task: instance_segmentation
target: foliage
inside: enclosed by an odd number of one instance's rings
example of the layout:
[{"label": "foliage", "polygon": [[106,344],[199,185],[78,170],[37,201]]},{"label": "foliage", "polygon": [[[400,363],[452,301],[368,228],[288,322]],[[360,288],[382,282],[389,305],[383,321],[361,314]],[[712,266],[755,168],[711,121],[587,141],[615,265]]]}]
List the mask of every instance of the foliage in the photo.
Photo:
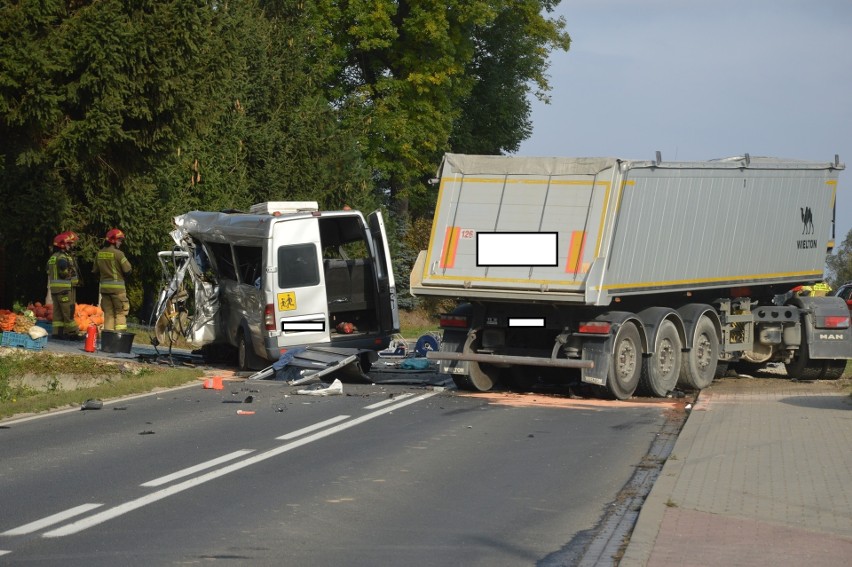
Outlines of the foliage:
[{"label": "foliage", "polygon": [[826,260],[829,276],[827,280],[834,290],[844,283],[852,281],[852,229],[847,234],[842,244],[836,248],[834,254],[828,256]]},{"label": "foliage", "polygon": [[129,283],[134,312],[151,301],[160,274],[155,252],[168,246],[172,216],[190,210],[246,209],[251,203],[269,200],[317,200],[324,209],[388,207],[395,232],[394,252],[402,254],[398,271],[406,278],[418,247],[402,244],[413,222],[430,214],[434,199],[425,185],[445,151],[495,153],[514,151],[531,132],[528,95],[547,93],[547,57],[552,50],[569,48],[563,21],[547,18],[557,0],[449,0],[441,3],[404,0],[314,0],[250,0],[228,3],[199,0],[79,0],[0,1],[0,189],[6,200],[0,211],[0,247],[6,247],[0,302],[42,299],[46,292],[45,267],[53,234],[70,229],[81,235],[79,258],[85,283],[77,298],[95,304],[98,285],[88,273],[106,230],[118,226],[128,235],[124,248],[135,270]]},{"label": "foliage", "polygon": [[547,73],[550,49],[569,50],[570,38],[564,30],[565,20],[549,21],[541,16],[542,7],[549,12],[554,6],[534,0],[497,2],[497,13],[491,25],[485,27],[477,35],[479,46],[467,67],[466,75],[475,78],[471,91],[460,106],[463,112],[455,122],[451,140],[454,152],[491,155],[517,151],[521,143],[533,133],[530,117],[530,90],[535,88],[534,96],[546,102],[549,85]]}]

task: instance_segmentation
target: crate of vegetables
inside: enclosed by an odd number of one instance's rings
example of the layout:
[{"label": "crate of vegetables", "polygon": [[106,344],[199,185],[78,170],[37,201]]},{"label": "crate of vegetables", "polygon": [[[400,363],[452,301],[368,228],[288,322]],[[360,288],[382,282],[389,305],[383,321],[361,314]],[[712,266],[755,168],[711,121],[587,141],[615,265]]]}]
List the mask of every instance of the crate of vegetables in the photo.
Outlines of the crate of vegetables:
[{"label": "crate of vegetables", "polygon": [[46,344],[48,339],[46,335],[36,339],[31,338],[29,334],[25,333],[10,332],[2,332],[2,346],[7,347],[22,347],[31,350],[42,350]]},{"label": "crate of vegetables", "polygon": [[9,310],[4,309],[0,309],[0,331],[4,332],[9,331],[14,331],[17,315],[13,312]]}]

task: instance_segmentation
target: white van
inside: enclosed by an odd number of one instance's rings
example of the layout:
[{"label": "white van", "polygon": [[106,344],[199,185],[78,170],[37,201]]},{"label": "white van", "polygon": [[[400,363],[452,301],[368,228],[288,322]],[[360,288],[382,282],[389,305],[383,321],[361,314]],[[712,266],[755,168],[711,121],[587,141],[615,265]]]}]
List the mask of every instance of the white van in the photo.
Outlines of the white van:
[{"label": "white van", "polygon": [[239,369],[262,368],[279,359],[281,353],[295,346],[321,345],[378,351],[387,348],[391,336],[400,330],[394,279],[383,219],[379,210],[365,217],[357,210],[319,211],[317,202],[270,202],[253,205],[248,213],[192,211],[174,218],[175,229],[171,234],[177,245],[176,250],[159,253],[164,266],[171,263],[173,276],[162,291],[155,315],[159,331],[171,325],[184,325],[180,332],[195,346],[211,345],[215,351],[226,344],[236,348]]}]

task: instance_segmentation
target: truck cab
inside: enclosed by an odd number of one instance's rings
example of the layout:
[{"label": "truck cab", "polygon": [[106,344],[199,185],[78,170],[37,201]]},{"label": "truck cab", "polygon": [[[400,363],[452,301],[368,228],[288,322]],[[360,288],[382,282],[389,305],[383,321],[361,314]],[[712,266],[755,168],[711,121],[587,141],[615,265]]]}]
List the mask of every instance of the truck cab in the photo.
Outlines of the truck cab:
[{"label": "truck cab", "polygon": [[365,217],[358,211],[319,211],[316,202],[270,202],[253,205],[248,212],[215,212],[193,211],[174,218],[176,250],[160,254],[178,268],[161,295],[157,313],[158,320],[169,314],[168,302],[184,296],[190,316],[184,334],[191,344],[216,350],[223,346],[235,348],[239,369],[260,368],[278,359],[282,353],[296,346],[321,345],[379,351],[387,347],[392,335],[400,330],[395,287],[383,218],[378,210]]}]

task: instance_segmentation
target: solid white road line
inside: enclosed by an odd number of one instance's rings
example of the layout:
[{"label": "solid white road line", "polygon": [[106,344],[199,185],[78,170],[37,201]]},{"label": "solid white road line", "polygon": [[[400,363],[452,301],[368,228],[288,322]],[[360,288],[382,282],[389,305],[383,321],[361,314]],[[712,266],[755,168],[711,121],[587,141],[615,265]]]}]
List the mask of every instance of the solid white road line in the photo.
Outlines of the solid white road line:
[{"label": "solid white road line", "polygon": [[7,550],[0,550],[0,556],[5,555],[11,553],[11,551]]},{"label": "solid white road line", "polygon": [[146,487],[154,487],[169,483],[171,481],[191,475],[195,473],[235,459],[250,453],[255,450],[240,450],[176,472],[144,483],[139,486]]},{"label": "solid white road line", "polygon": [[388,399],[371,405],[365,406],[365,409],[375,409],[401,400],[409,397],[413,395],[412,393],[405,393],[407,394],[402,394],[393,398]]},{"label": "solid white road line", "polygon": [[49,526],[59,523],[70,518],[84,513],[103,505],[99,503],[90,503],[75,507],[70,509],[24,525],[7,531],[0,534],[0,536],[14,536],[28,534]]},{"label": "solid white road line", "polygon": [[103,511],[53,530],[44,533],[43,537],[51,538],[72,535],[173,495],[287,452],[294,449],[352,427],[403,407],[427,399],[439,392],[431,392],[401,402],[395,405],[370,413],[265,452],[256,455],[169,487]]},{"label": "solid white road line", "polygon": [[275,439],[281,440],[285,440],[294,438],[338,422],[349,418],[351,416],[345,415],[338,415],[338,416],[292,432],[286,434],[278,437]]}]

